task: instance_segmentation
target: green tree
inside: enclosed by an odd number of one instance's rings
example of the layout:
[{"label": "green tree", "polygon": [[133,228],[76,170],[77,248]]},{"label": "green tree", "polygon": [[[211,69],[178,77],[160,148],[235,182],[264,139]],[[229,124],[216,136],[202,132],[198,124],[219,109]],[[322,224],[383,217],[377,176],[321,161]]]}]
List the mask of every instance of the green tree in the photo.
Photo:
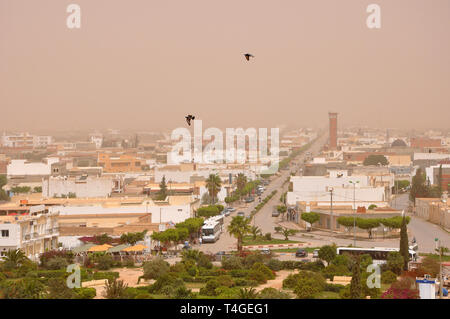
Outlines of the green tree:
[{"label": "green tree", "polygon": [[142,277],[145,279],[157,279],[165,275],[169,272],[170,268],[170,265],[166,261],[159,257],[158,257],[146,262],[143,265],[143,270],[144,272]]},{"label": "green tree", "polygon": [[29,261],[22,250],[20,249],[16,249],[14,250],[8,250],[4,258],[3,266],[7,269],[16,269],[20,267],[28,261]]},{"label": "green tree", "polygon": [[436,197],[441,197],[442,195],[442,164],[440,164],[438,173],[437,184],[437,192]]},{"label": "green tree", "polygon": [[426,182],[426,178],[421,168],[418,168],[415,175],[412,180],[412,183],[410,192],[409,197],[411,201],[415,204],[415,199],[418,198],[428,197],[428,189],[425,183]]},{"label": "green tree", "polygon": [[252,226],[250,230],[250,232],[252,235],[253,240],[257,240],[256,239],[259,234],[261,237],[262,233],[260,228],[256,226]]},{"label": "green tree", "polygon": [[338,224],[339,224],[347,228],[347,230],[350,230],[350,228],[353,228],[355,223],[354,217],[342,216],[340,217],[338,217],[337,220]]},{"label": "green tree", "polygon": [[404,270],[408,270],[409,255],[409,244],[407,230],[407,225],[406,218],[407,217],[403,216],[402,224],[400,234],[400,253],[402,256],[404,260],[404,264],[403,268]]},{"label": "green tree", "polygon": [[350,298],[353,299],[360,299],[362,296],[361,272],[360,267],[360,259],[357,257],[354,262],[352,272],[352,279],[350,285]]},{"label": "green tree", "polygon": [[369,238],[372,238],[372,230],[380,226],[380,219],[376,218],[357,218],[356,220],[356,224],[359,228],[367,230],[369,235]]},{"label": "green tree", "polygon": [[337,252],[336,246],[334,244],[333,246],[329,245],[325,245],[320,248],[318,254],[320,259],[325,261],[329,264],[336,256]]},{"label": "green tree", "polygon": [[157,194],[157,200],[165,200],[165,199],[167,196],[167,186],[165,176],[165,174],[162,179],[160,184],[159,185],[160,189]]},{"label": "green tree", "polygon": [[287,207],[284,205],[279,205],[277,206],[277,210],[282,216],[282,220],[284,220],[284,215],[287,211]]},{"label": "green tree", "polygon": [[320,216],[318,213],[314,212],[305,212],[301,214],[301,219],[310,224],[311,225],[311,229],[313,228],[313,224],[318,221],[320,220]]},{"label": "green tree", "polygon": [[286,241],[289,240],[289,236],[296,235],[294,234],[298,233],[298,230],[291,229],[279,226],[275,227],[275,229],[276,233],[280,233],[284,236]]},{"label": "green tree", "polygon": [[185,222],[178,223],[174,226],[177,228],[186,228],[188,231],[191,240],[194,238],[198,237],[199,233],[204,222],[203,218],[198,217],[196,218],[189,218],[184,221]]},{"label": "green tree", "polygon": [[403,269],[404,264],[404,260],[402,255],[398,252],[389,252],[387,258],[386,266],[388,270],[398,275],[400,275]]},{"label": "green tree", "polygon": [[389,163],[385,156],[383,155],[379,155],[373,154],[366,157],[366,158],[363,163],[364,166],[377,165],[382,164],[380,165],[385,166],[389,164]]},{"label": "green tree", "polygon": [[206,180],[206,187],[208,190],[209,196],[210,196],[212,200],[212,204],[214,204],[218,193],[220,192],[221,188],[222,182],[218,174],[210,174],[208,178]]},{"label": "green tree", "polygon": [[236,180],[237,192],[241,195],[247,183],[247,178],[243,173],[239,173]]},{"label": "green tree", "polygon": [[242,247],[243,237],[251,231],[250,223],[250,219],[245,218],[241,216],[237,216],[233,217],[227,229],[229,234],[233,236],[237,239],[237,249],[240,253],[242,251]]},{"label": "green tree", "polygon": [[120,242],[123,244],[127,244],[134,245],[138,242],[141,241],[143,241],[147,232],[147,230],[145,230],[141,232],[134,232],[123,233],[120,238]]}]

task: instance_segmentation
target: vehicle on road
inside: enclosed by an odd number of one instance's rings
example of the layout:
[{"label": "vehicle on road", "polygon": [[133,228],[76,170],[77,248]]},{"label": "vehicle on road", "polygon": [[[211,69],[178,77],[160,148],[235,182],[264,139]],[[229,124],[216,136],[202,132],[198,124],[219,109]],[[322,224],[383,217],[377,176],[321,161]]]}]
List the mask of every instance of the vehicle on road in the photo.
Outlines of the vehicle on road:
[{"label": "vehicle on road", "polygon": [[245,217],[245,213],[241,211],[237,213],[237,216],[244,217]]},{"label": "vehicle on road", "polygon": [[254,198],[252,197],[248,197],[244,199],[245,204],[246,203],[249,203],[254,201]]},{"label": "vehicle on road", "polygon": [[280,213],[275,207],[272,211],[272,217],[279,217]]},{"label": "vehicle on road", "polygon": [[234,212],[236,209],[233,207],[227,207],[227,210],[231,212]]},{"label": "vehicle on road", "polygon": [[220,223],[216,221],[208,221],[203,225],[201,230],[202,238],[202,243],[213,243],[217,241],[220,237],[221,231],[222,231],[222,227]]},{"label": "vehicle on road", "polygon": [[[371,256],[374,264],[383,264],[387,262],[387,259],[390,252],[399,252],[399,248],[391,248],[383,247],[367,248],[345,247],[337,247],[337,254],[340,255],[347,254],[351,256],[362,255],[367,254]],[[409,249],[409,256],[411,261],[417,261],[417,254],[415,250]]]},{"label": "vehicle on road", "polygon": [[319,258],[319,249],[315,249],[313,252],[313,258]]},{"label": "vehicle on road", "polygon": [[268,248],[263,248],[259,251],[263,254],[265,254],[270,255],[271,253],[270,249]]},{"label": "vehicle on road", "polygon": [[297,257],[307,257],[308,255],[307,251],[304,249],[299,248],[296,252],[295,255]]}]

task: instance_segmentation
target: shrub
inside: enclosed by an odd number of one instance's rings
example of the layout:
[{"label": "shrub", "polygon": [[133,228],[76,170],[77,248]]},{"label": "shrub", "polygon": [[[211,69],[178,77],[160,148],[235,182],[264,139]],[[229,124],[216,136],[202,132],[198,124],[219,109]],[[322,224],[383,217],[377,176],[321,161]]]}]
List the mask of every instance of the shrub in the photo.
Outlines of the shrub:
[{"label": "shrub", "polygon": [[45,268],[50,270],[67,269],[65,268],[69,265],[68,260],[62,257],[55,257],[50,259],[45,263]]},{"label": "shrub", "polygon": [[266,265],[272,270],[274,271],[278,271],[283,269],[283,262],[277,259],[272,258],[272,259],[269,260]]},{"label": "shrub", "polygon": [[387,271],[382,272],[381,277],[381,282],[384,284],[391,284],[397,281],[397,275],[391,271],[389,270]]},{"label": "shrub", "polygon": [[77,298],[80,299],[93,299],[96,295],[96,289],[94,288],[74,288],[74,292],[77,294]]},{"label": "shrub", "polygon": [[387,264],[387,269],[398,275],[400,275],[403,269],[404,263],[404,261],[402,255],[398,252],[389,252],[388,254],[387,261],[386,266]]},{"label": "shrub", "polygon": [[264,239],[268,241],[271,241],[272,239],[272,237],[271,233],[267,233],[264,235]]},{"label": "shrub", "polygon": [[330,284],[326,283],[324,289],[326,291],[334,292],[339,293],[341,289],[345,288],[345,286],[344,285],[336,284]]},{"label": "shrub", "polygon": [[95,257],[96,267],[97,268],[100,270],[108,270],[113,266],[114,262],[114,261],[111,255],[107,254],[103,254]]},{"label": "shrub", "polygon": [[216,288],[220,287],[220,284],[218,280],[216,279],[210,279],[203,288],[201,288],[199,293],[202,295],[211,296],[217,296],[218,292],[216,292]]},{"label": "shrub", "polygon": [[248,275],[249,271],[248,269],[232,269],[234,270],[230,270],[229,273],[232,277],[241,278],[246,277]]},{"label": "shrub", "polygon": [[242,258],[237,256],[233,256],[229,257],[225,257],[221,262],[222,268],[229,270],[236,269],[240,269],[244,268],[244,266],[242,262]]},{"label": "shrub", "polygon": [[170,268],[169,264],[161,258],[155,258],[155,259],[145,262],[143,266],[144,273],[143,278],[148,279],[157,279],[165,275],[169,272]]},{"label": "shrub", "polygon": [[233,279],[230,275],[221,275],[217,277],[217,281],[219,282],[220,286],[230,287],[234,286],[235,283]]},{"label": "shrub", "polygon": [[281,291],[274,288],[265,288],[261,290],[258,295],[258,299],[289,299],[291,298],[289,294],[286,293]]},{"label": "shrub", "polygon": [[269,268],[265,265],[261,263],[256,263],[252,266],[251,271],[256,271],[260,272],[265,275],[264,276],[266,280],[270,280],[275,278],[274,272]]}]

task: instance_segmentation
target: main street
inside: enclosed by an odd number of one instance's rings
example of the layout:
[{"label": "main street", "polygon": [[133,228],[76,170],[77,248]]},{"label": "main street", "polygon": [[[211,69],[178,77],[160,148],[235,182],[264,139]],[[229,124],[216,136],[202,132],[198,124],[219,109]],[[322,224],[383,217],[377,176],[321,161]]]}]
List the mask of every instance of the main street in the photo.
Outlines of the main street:
[{"label": "main street", "polygon": [[[310,152],[314,155],[318,154],[327,139],[327,135],[322,135],[306,150],[292,161],[290,165],[290,169],[284,170],[280,170],[277,177],[274,178],[266,188],[264,192],[261,196],[262,199],[271,194],[272,191],[277,190],[277,193],[263,207],[255,216],[254,220],[252,220],[252,225],[256,225],[261,229],[262,233],[274,233],[274,228],[279,218],[272,217],[272,211],[275,206],[280,204],[279,200],[282,193],[287,191],[289,183],[285,183],[291,172],[294,173],[301,167],[306,156],[306,152]],[[225,218],[224,225],[224,229],[218,241],[214,243],[203,244],[198,248],[202,251],[215,253],[219,251],[227,251],[236,249],[236,239],[228,234],[226,230],[233,216],[236,216],[237,212],[241,211],[245,213],[246,216],[249,216],[254,207],[259,204],[258,198],[253,202],[248,204],[244,204],[240,206],[236,206],[236,211],[229,216]],[[292,163],[299,163],[294,165]]]},{"label": "main street", "polygon": [[[442,246],[450,248],[450,234],[437,225],[429,222],[421,218],[416,217],[412,214],[408,215],[412,218],[408,226],[409,231],[410,229],[410,240],[415,236],[420,252],[426,252],[428,253],[435,252],[436,245],[435,238],[440,239]],[[394,199],[391,203],[391,207],[401,210],[406,210],[409,204],[409,194],[401,194]]]}]

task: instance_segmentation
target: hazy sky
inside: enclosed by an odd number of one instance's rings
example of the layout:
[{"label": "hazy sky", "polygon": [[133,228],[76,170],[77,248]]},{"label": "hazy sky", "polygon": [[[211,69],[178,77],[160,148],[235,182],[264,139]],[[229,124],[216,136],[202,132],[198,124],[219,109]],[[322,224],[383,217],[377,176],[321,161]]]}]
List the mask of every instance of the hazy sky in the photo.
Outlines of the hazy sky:
[{"label": "hazy sky", "polygon": [[[356,124],[386,127],[422,128],[427,127],[450,128],[450,0],[349,0],[345,1],[327,0],[97,0],[0,0],[0,130],[74,129],[115,128],[145,130],[170,129],[184,125],[184,116],[190,112],[204,121],[203,127],[272,127],[278,124],[327,125],[328,110],[339,112],[339,125]],[[366,6],[374,2],[381,6],[381,29],[368,29],[366,25]],[[68,29],[66,25],[66,7],[72,3],[81,5],[81,29]],[[251,52],[256,58],[247,63],[242,55]]]}]

